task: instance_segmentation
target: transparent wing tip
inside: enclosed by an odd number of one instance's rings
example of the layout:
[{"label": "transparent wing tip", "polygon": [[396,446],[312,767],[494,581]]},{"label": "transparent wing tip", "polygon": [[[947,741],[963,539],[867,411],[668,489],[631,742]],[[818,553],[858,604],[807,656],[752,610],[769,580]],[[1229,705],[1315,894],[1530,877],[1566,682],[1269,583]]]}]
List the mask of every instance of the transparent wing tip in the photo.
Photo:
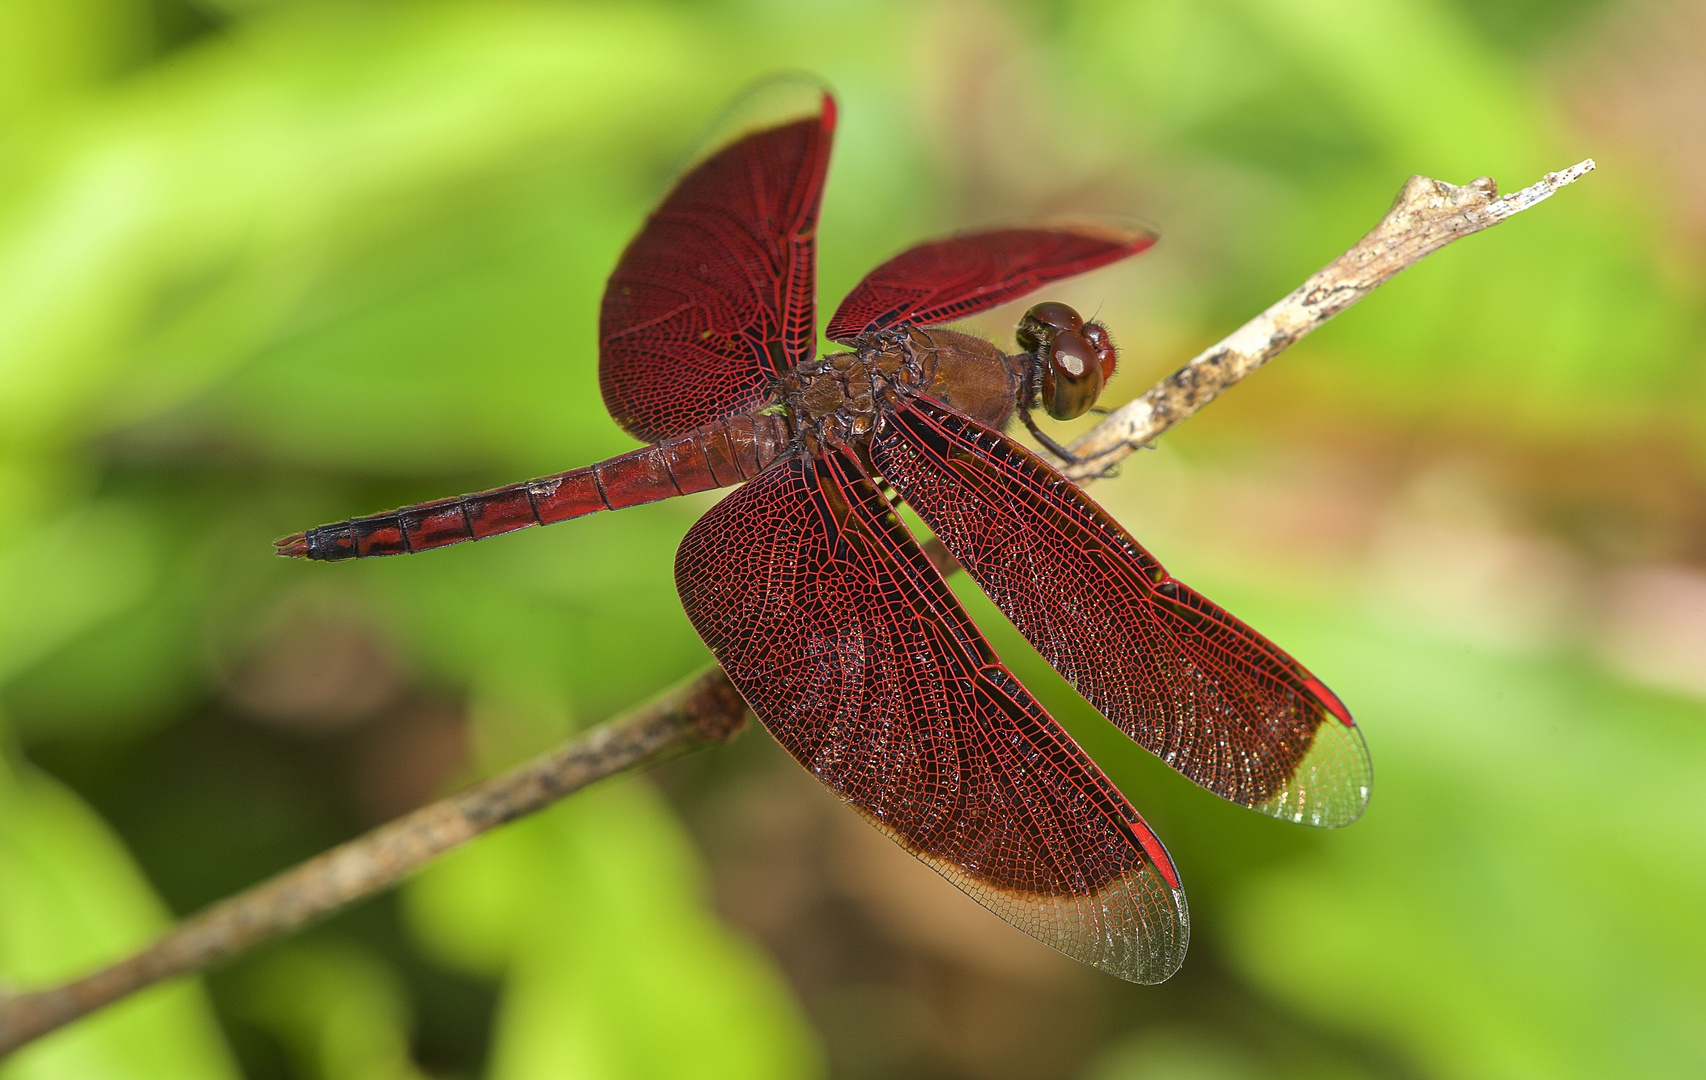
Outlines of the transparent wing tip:
[{"label": "transparent wing tip", "polygon": [[1252,808],[1274,817],[1295,823],[1325,828],[1343,827],[1357,821],[1366,810],[1372,791],[1372,764],[1361,729],[1324,717],[1312,744],[1285,786]]},{"label": "transparent wing tip", "polygon": [[833,131],[836,115],[835,99],[829,86],[817,76],[804,72],[782,72],[762,78],[741,90],[700,140],[680,171],[685,172],[712,155],[748,135],[809,118],[822,117],[827,128]]}]

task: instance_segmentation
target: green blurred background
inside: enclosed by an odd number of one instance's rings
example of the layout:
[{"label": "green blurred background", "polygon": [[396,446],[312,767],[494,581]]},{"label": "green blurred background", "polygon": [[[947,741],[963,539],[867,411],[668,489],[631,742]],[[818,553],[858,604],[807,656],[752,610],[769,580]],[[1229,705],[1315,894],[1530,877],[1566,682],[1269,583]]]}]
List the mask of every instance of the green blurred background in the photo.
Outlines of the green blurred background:
[{"label": "green blurred background", "polygon": [[[1087,1078],[1699,1076],[1706,1073],[1706,135],[1706,9],[1662,0],[1111,0],[645,4],[0,0],[0,741],[0,980],[38,986],[120,955],[180,916],[646,697],[708,661],[671,588],[672,549],[709,499],[678,500],[414,558],[322,568],[272,558],[270,539],[311,524],[573,467],[629,448],[596,393],[594,327],[602,280],[696,136],[742,83],[780,68],[818,71],[838,89],[843,118],[821,226],[823,304],[906,243],[950,229],[1073,211],[1141,216],[1164,233],[1153,253],[1049,292],[1103,316],[1125,348],[1115,399],[1129,397],[1295,285],[1369,228],[1410,173],[1519,186],[1591,154],[1600,170],[1552,201],[1412,269],[1093,490],[1164,562],[1311,664],[1359,714],[1377,765],[1376,796],[1353,829],[1317,834],[1224,805],[1160,767],[1088,711],[963,580],[956,584],[1007,659],[1109,770],[1168,843],[1189,887],[1195,932],[1183,972],[1160,988],[1129,987],[1072,964],[1006,927],[856,821],[758,731],[645,778],[608,783],[447,859],[398,891],[211,975],[143,994],[0,1064],[3,1080],[727,1077]],[[975,324],[1008,340],[1014,307]]]}]

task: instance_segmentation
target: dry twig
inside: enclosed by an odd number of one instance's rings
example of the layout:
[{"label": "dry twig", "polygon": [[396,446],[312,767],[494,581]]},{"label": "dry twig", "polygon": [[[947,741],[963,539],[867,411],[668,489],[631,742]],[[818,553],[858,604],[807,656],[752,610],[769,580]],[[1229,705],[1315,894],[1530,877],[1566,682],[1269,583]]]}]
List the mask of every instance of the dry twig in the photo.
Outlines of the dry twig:
[{"label": "dry twig", "polygon": [[[645,706],[543,756],[392,821],[185,920],[146,950],[76,981],[49,989],[0,995],[0,1057],[113,1001],[173,976],[207,970],[258,943],[296,930],[385,889],[439,855],[497,826],[534,812],[600,779],[729,739],[744,723],[745,707],[720,669],[713,666]],[[1104,421],[1070,448],[1083,460],[1065,471],[1077,481],[1090,480],[1196,411],[1305,335],[1402,270],[1451,241],[1484,229],[1543,200],[1595,167],[1590,159],[1502,199],[1486,177],[1461,187],[1416,175],[1405,185],[1388,214],[1359,243],[1281,300]]]},{"label": "dry twig", "polygon": [[746,706],[720,669],[714,666],[641,707],[564,746],[376,828],[187,919],[146,950],[77,981],[49,989],[0,997],[0,1056],[91,1011],[172,976],[208,969],[263,941],[289,933],[390,886],[438,856],[491,829],[537,811],[594,782],[636,767],[649,767],[699,747],[727,741],[745,724]]},{"label": "dry twig", "polygon": [[1415,175],[1404,185],[1385,217],[1357,244],[1290,293],[1135,400],[1115,411],[1069,448],[1081,461],[1062,470],[1079,482],[1098,475],[1153,440],[1287,348],[1397,274],[1448,243],[1484,229],[1542,201],[1595,168],[1592,158],[1564,170],[1547,174],[1540,182],[1500,199],[1494,181],[1483,176],[1462,187]]}]

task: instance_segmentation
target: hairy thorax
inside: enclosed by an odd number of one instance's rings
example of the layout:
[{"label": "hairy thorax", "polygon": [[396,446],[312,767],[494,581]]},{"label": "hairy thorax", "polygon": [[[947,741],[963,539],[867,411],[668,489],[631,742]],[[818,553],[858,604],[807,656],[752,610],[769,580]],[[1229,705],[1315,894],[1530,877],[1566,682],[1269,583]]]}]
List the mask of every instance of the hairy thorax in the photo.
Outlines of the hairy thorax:
[{"label": "hairy thorax", "polygon": [[777,393],[795,431],[810,453],[826,442],[843,444],[863,453],[885,412],[896,408],[909,396],[922,392],[997,430],[1004,428],[1019,404],[1024,379],[1023,354],[1011,358],[982,338],[947,330],[906,326],[872,333],[855,342],[853,351],[828,354],[795,367],[777,383]]}]

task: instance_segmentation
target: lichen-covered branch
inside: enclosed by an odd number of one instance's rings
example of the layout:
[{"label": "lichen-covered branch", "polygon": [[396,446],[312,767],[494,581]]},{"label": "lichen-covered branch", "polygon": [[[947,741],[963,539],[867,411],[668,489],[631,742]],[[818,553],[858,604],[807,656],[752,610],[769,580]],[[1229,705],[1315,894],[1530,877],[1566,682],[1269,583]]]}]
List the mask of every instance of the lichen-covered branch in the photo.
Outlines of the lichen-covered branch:
[{"label": "lichen-covered branch", "polygon": [[1080,461],[1062,470],[1078,482],[1099,475],[1137,449],[1144,446],[1402,270],[1449,243],[1489,227],[1540,202],[1595,168],[1592,158],[1561,171],[1547,174],[1540,182],[1500,199],[1494,181],[1484,177],[1462,186],[1415,175],[1404,186],[1386,216],[1355,245],[1293,291],[1138,398],[1117,410],[1069,448]]},{"label": "lichen-covered branch", "polygon": [[[631,713],[519,767],[388,823],[187,919],[149,948],[100,971],[56,988],[0,995],[0,1056],[101,1007],[167,978],[208,969],[259,943],[294,931],[393,885],[435,857],[505,823],[540,809],[600,779],[729,739],[745,723],[745,706],[721,670],[714,666]],[[1104,421],[1070,448],[1082,460],[1065,471],[1080,483],[1089,480],[1184,419],[1299,339],[1405,268],[1443,246],[1532,206],[1595,167],[1590,159],[1502,199],[1485,177],[1461,187],[1417,176],[1407,182],[1387,216],[1358,244],[1280,301]],[[930,556],[945,572],[956,568],[952,558],[932,540]]]}]

